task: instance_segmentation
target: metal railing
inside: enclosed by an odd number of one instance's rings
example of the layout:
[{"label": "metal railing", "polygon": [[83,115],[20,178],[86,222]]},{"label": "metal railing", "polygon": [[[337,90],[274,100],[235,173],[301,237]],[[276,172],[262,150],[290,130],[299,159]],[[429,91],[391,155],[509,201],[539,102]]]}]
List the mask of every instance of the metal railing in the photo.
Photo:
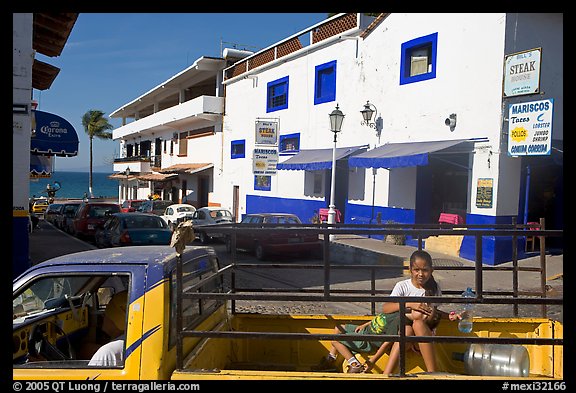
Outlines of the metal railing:
[{"label": "metal railing", "polygon": [[[546,296],[546,268],[545,237],[563,237],[563,230],[544,230],[543,218],[537,230],[521,224],[466,225],[438,224],[434,225],[416,224],[396,224],[374,225],[352,224],[301,224],[286,226],[267,224],[240,224],[201,226],[208,235],[211,231],[225,234],[230,242],[231,264],[188,288],[187,293],[177,292],[177,303],[181,305],[182,298],[227,300],[231,302],[231,313],[237,313],[235,302],[239,300],[256,301],[349,302],[369,302],[374,315],[376,302],[397,302],[400,306],[400,327],[406,324],[406,303],[415,299],[385,295],[391,291],[376,290],[375,272],[380,269],[399,269],[395,266],[375,265],[332,265],[330,261],[330,235],[375,235],[406,235],[417,239],[418,249],[422,249],[422,240],[430,236],[449,235],[471,236],[475,238],[475,266],[450,267],[446,266],[435,267],[435,270],[443,269],[474,270],[475,292],[477,297],[464,300],[457,291],[443,291],[443,297],[427,296],[418,298],[423,302],[444,303],[471,303],[476,305],[493,304],[511,304],[514,308],[514,315],[518,315],[518,304],[542,305],[542,317],[546,317],[546,305],[563,305],[563,298],[551,298]],[[486,343],[540,345],[563,345],[563,338],[476,337],[448,336],[406,336],[404,328],[395,335],[337,334],[228,331],[201,331],[179,325],[177,329],[181,340],[185,337],[245,339],[338,340],[398,341],[400,347],[399,368],[401,377],[406,375],[406,342],[462,343]],[[294,233],[311,232],[322,236],[323,264],[254,264],[237,262],[236,247],[236,233],[243,231],[271,233],[275,232]],[[255,269],[263,267],[277,269],[324,269],[324,284],[322,289],[291,288],[253,288],[236,286],[236,274],[239,269]],[[482,240],[484,236],[512,238],[513,256],[513,267],[484,266],[482,262]],[[371,288],[367,290],[344,290],[332,289],[330,284],[331,270],[347,268],[371,269]],[[517,257],[518,238],[526,235],[539,237],[540,243],[540,258],[541,264],[540,268],[519,267]],[[484,291],[482,273],[486,271],[512,271],[513,276],[512,291]],[[521,292],[518,288],[518,275],[520,271],[540,272],[541,278],[541,292]],[[202,292],[201,287],[224,274],[230,274],[230,288],[223,293]],[[177,366],[180,370],[183,366],[183,356],[177,356]],[[444,294],[458,294],[458,296],[444,296]]]}]

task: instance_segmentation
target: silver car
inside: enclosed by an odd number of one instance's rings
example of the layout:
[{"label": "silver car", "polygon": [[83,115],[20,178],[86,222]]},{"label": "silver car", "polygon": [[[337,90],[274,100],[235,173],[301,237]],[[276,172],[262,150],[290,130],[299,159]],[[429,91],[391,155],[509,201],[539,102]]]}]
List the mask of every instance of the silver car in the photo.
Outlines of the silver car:
[{"label": "silver car", "polygon": [[204,245],[214,238],[224,238],[223,234],[212,232],[209,235],[205,232],[196,228],[196,226],[222,224],[228,224],[233,222],[233,215],[229,210],[219,207],[203,207],[196,210],[193,215],[192,218],[195,234]]}]

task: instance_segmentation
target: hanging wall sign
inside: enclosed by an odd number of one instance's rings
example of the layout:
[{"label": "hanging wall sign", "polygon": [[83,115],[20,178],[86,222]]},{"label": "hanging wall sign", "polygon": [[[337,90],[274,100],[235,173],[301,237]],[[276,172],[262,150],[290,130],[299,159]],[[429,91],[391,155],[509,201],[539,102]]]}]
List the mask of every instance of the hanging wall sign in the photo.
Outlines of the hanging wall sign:
[{"label": "hanging wall sign", "polygon": [[534,155],[551,155],[552,128],[553,108],[553,99],[514,104],[509,105],[508,124],[508,154],[511,156]]},{"label": "hanging wall sign", "polygon": [[253,175],[275,175],[277,170],[276,166],[278,162],[278,149],[255,148],[253,156]]},{"label": "hanging wall sign", "polygon": [[479,178],[477,184],[476,207],[479,208],[492,208],[493,204],[493,178]]},{"label": "hanging wall sign", "polygon": [[255,144],[263,144],[276,145],[278,138],[278,123],[274,121],[256,121],[256,127]]},{"label": "hanging wall sign", "polygon": [[504,67],[504,73],[503,96],[508,97],[529,94],[534,94],[539,93],[541,54],[541,48],[512,54],[505,56]]}]

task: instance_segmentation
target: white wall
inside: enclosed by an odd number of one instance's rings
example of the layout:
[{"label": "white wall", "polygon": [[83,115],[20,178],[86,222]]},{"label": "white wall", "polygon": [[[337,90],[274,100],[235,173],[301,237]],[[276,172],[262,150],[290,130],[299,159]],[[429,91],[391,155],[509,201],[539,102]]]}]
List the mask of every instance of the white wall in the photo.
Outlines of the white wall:
[{"label": "white wall", "polygon": [[32,37],[33,13],[13,13],[13,103],[27,105],[29,111],[25,114],[13,114],[13,133],[12,137],[13,143],[12,165],[13,171],[13,210],[15,216],[27,217],[28,211],[30,160],[30,149],[31,127],[30,108],[32,96],[32,66],[33,62]]}]

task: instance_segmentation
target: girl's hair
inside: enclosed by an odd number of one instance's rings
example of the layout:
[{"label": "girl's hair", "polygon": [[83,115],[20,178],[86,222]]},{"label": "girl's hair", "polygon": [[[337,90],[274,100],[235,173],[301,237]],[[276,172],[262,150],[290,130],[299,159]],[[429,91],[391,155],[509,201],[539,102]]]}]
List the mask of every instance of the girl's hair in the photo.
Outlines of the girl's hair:
[{"label": "girl's hair", "polygon": [[[410,269],[412,269],[414,263],[417,258],[424,260],[430,268],[433,268],[433,264],[431,255],[427,252],[423,250],[417,250],[412,253],[410,260]],[[426,282],[423,287],[425,290],[425,296],[436,296],[438,293],[438,285],[434,278],[432,273],[429,278]]]}]

